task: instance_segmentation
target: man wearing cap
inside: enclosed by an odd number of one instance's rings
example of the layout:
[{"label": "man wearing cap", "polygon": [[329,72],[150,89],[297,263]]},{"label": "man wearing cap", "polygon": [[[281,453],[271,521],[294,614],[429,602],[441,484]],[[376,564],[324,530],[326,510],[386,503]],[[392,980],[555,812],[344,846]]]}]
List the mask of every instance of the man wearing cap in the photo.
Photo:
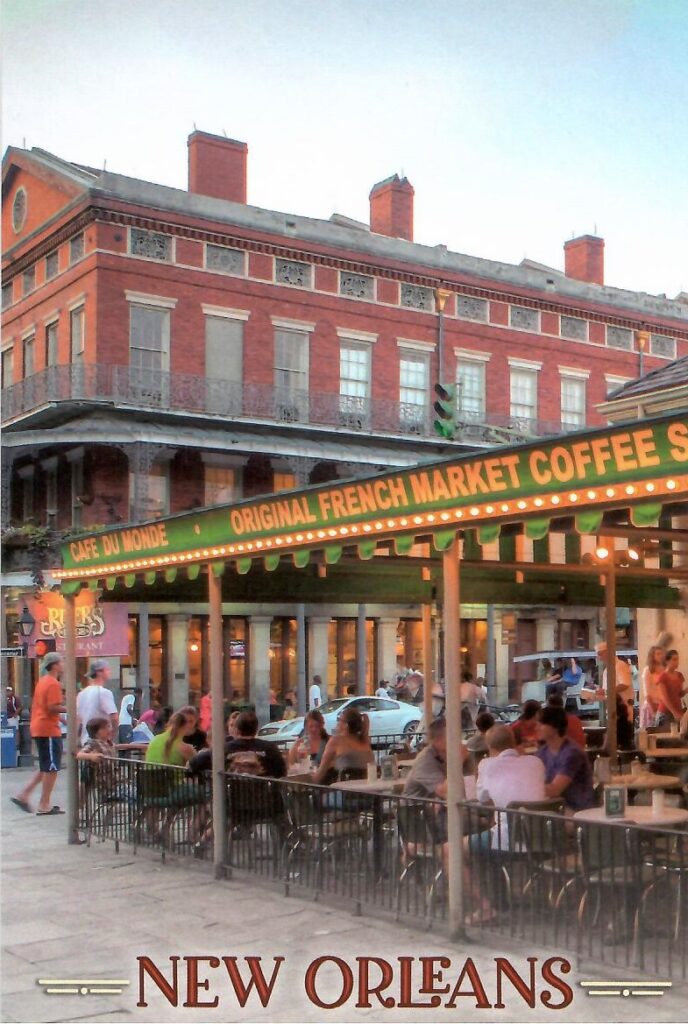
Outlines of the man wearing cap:
[{"label": "man wearing cap", "polygon": [[113,694],[105,684],[110,676],[110,670],[106,661],[98,659],[91,662],[88,674],[89,684],[77,696],[78,740],[82,746],[89,740],[86,725],[92,718],[110,718],[113,728],[113,735],[118,735],[119,723],[119,717]]},{"label": "man wearing cap", "polygon": [[14,728],[19,728],[19,720],[23,706],[21,702],[16,696],[12,686],[8,685],[6,688],[6,709],[7,725]]},{"label": "man wearing cap", "polygon": [[[617,657],[615,663],[616,693],[623,703],[629,720],[633,721],[634,690],[632,672],[629,664]],[[596,694],[599,700],[606,700],[607,682],[608,648],[605,641],[596,644],[595,650],[599,658],[605,665],[602,675],[601,687],[597,690]]]},{"label": "man wearing cap", "polygon": [[66,710],[60,681],[63,667],[61,655],[52,651],[44,658],[41,668],[41,675],[36,685],[31,708],[30,732],[36,743],[38,755],[39,770],[19,793],[10,800],[27,813],[32,813],[29,798],[34,789],[40,784],[41,792],[37,811],[38,815],[52,815],[64,813],[59,806],[51,804],[52,794],[61,764],[62,746],[60,717]]}]

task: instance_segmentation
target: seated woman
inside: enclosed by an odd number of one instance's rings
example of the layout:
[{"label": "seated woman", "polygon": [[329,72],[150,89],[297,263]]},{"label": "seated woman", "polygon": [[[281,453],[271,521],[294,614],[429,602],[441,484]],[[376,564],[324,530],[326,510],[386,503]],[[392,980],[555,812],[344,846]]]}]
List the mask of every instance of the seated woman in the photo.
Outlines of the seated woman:
[{"label": "seated woman", "polygon": [[316,784],[326,784],[332,768],[339,773],[348,769],[365,776],[367,765],[375,761],[369,737],[369,720],[354,708],[347,706],[340,716],[335,735],[331,737],[327,743],[314,779]]},{"label": "seated woman", "polygon": [[195,708],[191,706],[186,706],[178,711],[173,713],[165,730],[154,737],[146,751],[146,763],[183,766],[195,755],[196,749],[189,743],[184,739],[196,731],[198,722],[198,715]]},{"label": "seated woman", "polygon": [[306,757],[310,758],[312,768],[319,768],[328,742],[330,738],[325,728],[324,718],[319,710],[315,709],[307,713],[304,720],[304,730],[302,734],[288,751],[287,758],[288,767],[294,765]]}]

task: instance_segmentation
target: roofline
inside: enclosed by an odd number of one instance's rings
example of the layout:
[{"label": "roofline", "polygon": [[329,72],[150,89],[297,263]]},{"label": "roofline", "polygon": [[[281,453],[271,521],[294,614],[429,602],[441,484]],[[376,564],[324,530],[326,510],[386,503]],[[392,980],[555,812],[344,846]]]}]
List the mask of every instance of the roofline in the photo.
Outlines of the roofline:
[{"label": "roofline", "polygon": [[[444,245],[431,246],[352,228],[326,219],[307,217],[195,194],[184,190],[104,171],[97,177],[76,169],[74,165],[41,149],[22,150],[9,146],[4,159],[12,152],[35,161],[81,185],[93,197],[108,197],[152,210],[180,213],[197,218],[230,224],[244,229],[261,231],[297,242],[308,242],[413,265],[416,275],[426,269],[431,272],[462,274],[484,281],[486,287],[502,285],[531,289],[554,299],[593,303],[629,310],[637,314],[675,320],[679,325],[688,320],[688,305],[676,300],[609,286],[582,282],[566,276],[563,272],[505,263],[451,251]],[[554,289],[547,281],[554,274]]]}]

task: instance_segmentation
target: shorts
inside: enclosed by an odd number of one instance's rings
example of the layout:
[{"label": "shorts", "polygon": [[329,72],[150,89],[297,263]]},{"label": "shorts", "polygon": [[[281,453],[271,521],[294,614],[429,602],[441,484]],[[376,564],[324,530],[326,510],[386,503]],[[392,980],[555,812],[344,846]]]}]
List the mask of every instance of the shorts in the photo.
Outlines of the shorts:
[{"label": "shorts", "polygon": [[35,741],[38,753],[39,771],[43,773],[57,772],[61,769],[62,749],[62,741],[61,737],[36,737]]}]

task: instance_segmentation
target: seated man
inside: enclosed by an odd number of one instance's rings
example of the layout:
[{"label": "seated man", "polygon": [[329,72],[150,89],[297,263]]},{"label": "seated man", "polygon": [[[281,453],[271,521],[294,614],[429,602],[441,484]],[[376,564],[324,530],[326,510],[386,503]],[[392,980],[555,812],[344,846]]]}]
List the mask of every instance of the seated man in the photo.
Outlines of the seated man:
[{"label": "seated man", "polygon": [[[418,754],[405,780],[404,796],[446,799],[447,791],[447,766],[446,762],[447,752],[446,719],[442,717],[432,721],[428,729],[428,745]],[[468,751],[462,743],[461,748],[462,763],[465,765],[468,758]],[[471,800],[475,794],[466,792],[466,797]]]},{"label": "seated man", "polygon": [[[485,737],[489,756],[478,765],[477,787],[477,798],[482,802],[490,802],[498,809],[505,809],[510,802],[521,801],[528,802],[545,800],[545,770],[541,760],[535,755],[519,753],[516,748],[513,730],[507,725],[498,724],[489,729]],[[508,852],[508,820],[506,815],[498,815],[498,822],[491,830],[491,848]]]},{"label": "seated man", "polygon": [[587,755],[581,748],[566,737],[567,727],[567,717],[563,708],[546,706],[538,714],[538,736],[543,744],[535,756],[541,759],[545,768],[545,792],[547,797],[563,797],[567,813],[571,813],[594,806],[595,802],[593,785],[592,770]]},{"label": "seated man", "polygon": [[[258,720],[254,712],[246,711],[239,714],[231,724],[233,735],[225,739],[225,763],[227,772],[236,772],[246,774],[261,775],[273,778],[283,778],[287,772],[285,760],[281,752],[274,743],[257,738]],[[212,751],[206,748],[190,760],[189,767],[193,773],[210,769],[212,765]]]}]

